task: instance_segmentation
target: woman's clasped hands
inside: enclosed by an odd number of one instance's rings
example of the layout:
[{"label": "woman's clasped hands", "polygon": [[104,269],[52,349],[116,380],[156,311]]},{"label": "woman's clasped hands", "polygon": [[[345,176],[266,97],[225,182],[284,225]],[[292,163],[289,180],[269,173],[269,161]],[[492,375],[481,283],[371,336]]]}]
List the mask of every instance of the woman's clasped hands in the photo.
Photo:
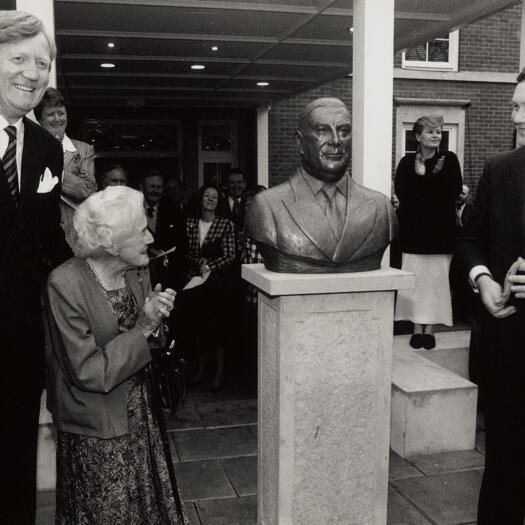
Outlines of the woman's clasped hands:
[{"label": "woman's clasped hands", "polygon": [[141,328],[146,338],[152,334],[160,324],[163,318],[169,317],[174,305],[176,293],[172,288],[166,288],[163,292],[161,284],[157,284],[153,290],[146,299],[136,324]]}]

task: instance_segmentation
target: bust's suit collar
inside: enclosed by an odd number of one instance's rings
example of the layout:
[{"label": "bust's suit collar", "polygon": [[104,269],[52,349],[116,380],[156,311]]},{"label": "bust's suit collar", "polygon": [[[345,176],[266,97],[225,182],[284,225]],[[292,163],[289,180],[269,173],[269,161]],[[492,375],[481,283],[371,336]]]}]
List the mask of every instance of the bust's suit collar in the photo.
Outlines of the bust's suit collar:
[{"label": "bust's suit collar", "polygon": [[284,204],[299,227],[310,240],[329,260],[337,262],[349,259],[367,239],[375,221],[376,207],[368,205],[372,199],[364,195],[359,186],[346,173],[348,192],[347,197],[346,218],[341,237],[338,242],[332,231],[326,217],[314,197],[311,189],[302,176],[302,168],[299,168],[289,181],[295,196],[294,200],[284,201]]}]

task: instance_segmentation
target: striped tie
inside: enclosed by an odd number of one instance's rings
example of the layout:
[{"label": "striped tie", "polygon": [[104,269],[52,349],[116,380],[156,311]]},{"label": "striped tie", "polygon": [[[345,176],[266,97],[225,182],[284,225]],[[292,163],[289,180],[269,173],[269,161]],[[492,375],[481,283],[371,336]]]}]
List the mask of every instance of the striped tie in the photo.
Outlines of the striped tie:
[{"label": "striped tie", "polygon": [[3,167],[6,175],[9,188],[15,202],[18,203],[19,192],[18,185],[18,180],[16,160],[16,133],[17,131],[15,126],[7,126],[4,130],[7,134],[9,138],[8,146],[2,160]]}]

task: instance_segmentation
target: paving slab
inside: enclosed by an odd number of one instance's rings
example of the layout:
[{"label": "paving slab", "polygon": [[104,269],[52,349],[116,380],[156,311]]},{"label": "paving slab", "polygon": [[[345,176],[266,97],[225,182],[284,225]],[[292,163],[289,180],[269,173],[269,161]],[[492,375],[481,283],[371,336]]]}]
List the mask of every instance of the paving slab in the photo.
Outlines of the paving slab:
[{"label": "paving slab", "polygon": [[423,473],[421,472],[408,461],[402,458],[392,450],[390,451],[389,468],[389,479],[399,479],[417,477],[422,477]]},{"label": "paving slab", "polygon": [[394,489],[389,486],[388,499],[387,525],[431,525],[430,521],[426,519],[424,515],[413,505],[409,502]]},{"label": "paving slab", "polygon": [[257,454],[257,448],[256,426],[239,427],[197,430],[178,431],[170,432],[170,436],[174,441],[178,455],[182,461],[243,456]]},{"label": "paving slab", "polygon": [[252,399],[246,400],[233,400],[202,403],[197,403],[195,407],[205,427],[221,427],[238,425],[257,424],[257,400]]},{"label": "paving slab", "polygon": [[257,521],[257,501],[255,496],[247,496],[245,497],[219,500],[197,501],[196,505],[202,525],[256,525]]},{"label": "paving slab", "polygon": [[410,462],[418,469],[426,475],[432,475],[450,472],[477,469],[483,468],[484,464],[484,456],[475,450],[470,451],[461,451],[427,455],[414,457],[410,458]]},{"label": "paving slab", "polygon": [[201,522],[198,516],[195,506],[193,502],[186,502],[184,503],[185,507],[187,516],[189,520],[189,525],[201,525]]},{"label": "paving slab", "polygon": [[168,431],[190,429],[203,428],[203,424],[193,404],[191,403],[184,403],[186,404],[178,409],[175,415],[165,412],[164,417],[165,417],[166,427]]},{"label": "paving slab", "polygon": [[191,461],[181,462],[175,465],[176,477],[183,500],[192,501],[199,499],[204,499],[230,497],[234,497],[236,494],[221,464],[218,460],[209,460],[205,461]]},{"label": "paving slab", "polygon": [[255,495],[257,491],[257,456],[247,456],[236,458],[224,459],[221,461],[225,471],[236,491],[240,496]]},{"label": "paving slab", "polygon": [[481,483],[481,477],[474,471],[459,472],[443,474],[421,478],[394,480],[391,483],[402,495],[438,525],[453,525],[469,523],[476,520],[477,504],[478,495]]}]

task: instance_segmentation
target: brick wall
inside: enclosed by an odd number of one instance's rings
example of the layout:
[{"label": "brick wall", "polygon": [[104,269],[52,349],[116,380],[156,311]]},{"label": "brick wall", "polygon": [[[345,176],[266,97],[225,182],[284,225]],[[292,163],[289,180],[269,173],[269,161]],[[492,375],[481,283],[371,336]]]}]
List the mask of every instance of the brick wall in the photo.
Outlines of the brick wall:
[{"label": "brick wall", "polygon": [[[465,182],[474,189],[481,174],[484,163],[492,155],[511,148],[513,131],[510,119],[510,102],[514,86],[509,84],[493,83],[394,79],[394,96],[436,99],[468,99],[473,104],[467,111],[465,135],[464,174]],[[520,5],[499,12],[489,18],[470,25],[460,30],[460,70],[507,72],[516,72],[518,68],[519,46]],[[351,108],[352,86],[351,78],[342,78],[295,96],[274,103],[269,115],[269,142],[270,184],[274,185],[287,179],[299,162],[294,136],[298,117],[301,111],[309,102],[321,96],[332,96],[340,98]],[[395,169],[395,135],[392,150],[393,172]],[[394,64],[400,65],[400,53],[394,58]],[[393,129],[395,125],[395,107]]]}]

